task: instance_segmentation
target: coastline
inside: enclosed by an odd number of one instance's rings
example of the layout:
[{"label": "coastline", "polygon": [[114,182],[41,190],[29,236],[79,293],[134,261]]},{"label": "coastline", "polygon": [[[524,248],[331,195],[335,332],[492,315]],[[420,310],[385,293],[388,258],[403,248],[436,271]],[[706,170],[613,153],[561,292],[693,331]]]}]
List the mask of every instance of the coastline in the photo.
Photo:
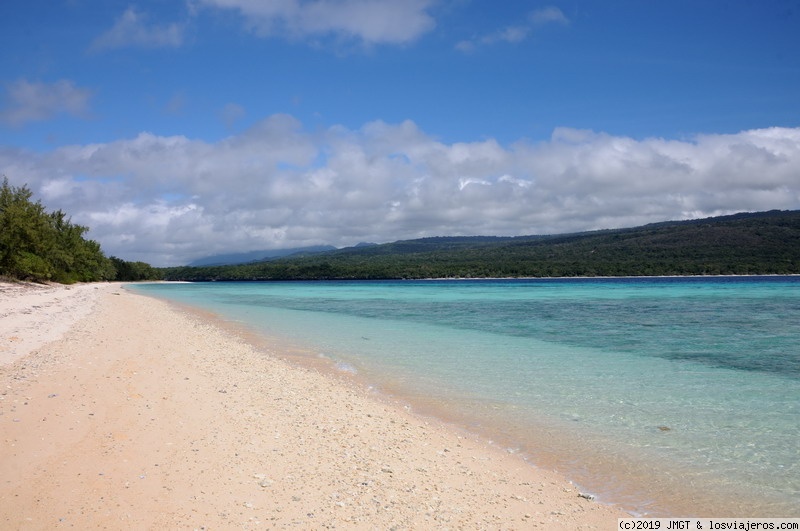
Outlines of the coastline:
[{"label": "coastline", "polygon": [[[362,342],[337,344],[340,333],[358,338],[363,325],[353,329],[346,323],[330,327],[310,317],[298,320],[284,319],[282,311],[259,313],[254,310],[227,313],[223,308],[201,310],[187,305],[185,311],[202,315],[205,311],[220,326],[246,336],[251,344],[279,345],[280,355],[295,364],[320,371],[334,378],[356,382],[372,390],[369,397],[404,405],[415,413],[477,436],[521,457],[539,468],[559,471],[583,492],[596,496],[597,501],[614,505],[634,515],[653,517],[689,516],[788,516],[797,514],[792,499],[781,490],[755,492],[758,482],[733,480],[700,464],[664,459],[657,439],[648,444],[620,445],[598,431],[584,429],[570,417],[556,419],[538,413],[549,411],[547,407],[529,410],[498,407],[491,401],[468,401],[469,390],[452,398],[440,393],[436,385],[423,390],[410,385],[402,364],[378,370],[350,355],[360,351]],[[644,426],[644,430],[656,431],[656,438],[671,438],[680,432],[691,433],[678,419],[658,416]],[[412,352],[427,350],[428,344],[416,344],[397,337],[383,340],[405,346],[391,356],[399,359]],[[173,297],[156,289],[155,296],[172,304],[193,304],[195,296]],[[572,373],[568,363],[552,376],[560,378]],[[205,296],[201,295],[195,303],[215,308]],[[457,338],[447,338],[446,343],[461,344]],[[381,348],[375,343],[370,343],[366,350]],[[665,424],[678,430],[660,430]],[[473,381],[474,375],[461,380]],[[542,393],[553,397],[561,394]],[[591,418],[603,419],[602,414]]]},{"label": "coastline", "polygon": [[[281,351],[259,348],[232,333],[159,300],[126,291],[117,283],[63,290],[51,307],[68,308],[82,292],[95,296],[78,304],[90,310],[58,338],[49,336],[11,363],[0,364],[0,423],[4,435],[0,455],[0,523],[11,528],[34,529],[66,527],[256,528],[260,527],[431,528],[465,527],[576,529],[606,528],[627,513],[586,499],[562,476],[537,468],[483,440],[376,398],[356,385],[283,361]],[[0,290],[0,302],[18,307],[34,326],[10,330],[12,319],[2,320],[3,353],[11,337],[36,336],[39,330],[53,330],[52,319],[22,292],[9,297]]]}]

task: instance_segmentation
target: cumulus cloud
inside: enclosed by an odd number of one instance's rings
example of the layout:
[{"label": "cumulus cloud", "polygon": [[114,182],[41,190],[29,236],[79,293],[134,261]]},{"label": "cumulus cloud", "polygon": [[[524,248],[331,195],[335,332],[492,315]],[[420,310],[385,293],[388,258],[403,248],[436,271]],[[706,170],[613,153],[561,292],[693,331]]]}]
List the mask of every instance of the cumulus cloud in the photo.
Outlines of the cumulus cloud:
[{"label": "cumulus cloud", "polygon": [[183,44],[184,34],[184,29],[182,25],[175,23],[160,26],[148,24],[147,15],[130,6],[116,21],[111,28],[96,38],[90,46],[90,50],[96,52],[127,47],[152,48],[177,48]]},{"label": "cumulus cloud", "polygon": [[547,141],[502,145],[492,139],[443,144],[409,121],[393,124],[377,121],[354,130],[338,126],[308,129],[292,116],[275,114],[245,131],[213,143],[181,136],[163,136],[147,133],[109,143],[66,146],[41,154],[9,148],[0,151],[0,172],[17,184],[27,183],[48,208],[60,208],[72,215],[75,222],[91,226],[90,236],[100,241],[106,253],[159,265],[182,264],[201,256],[225,252],[322,244],[345,246],[364,241],[383,241],[439,235],[502,235],[547,234],[628,226],[673,219],[685,219],[747,211],[800,208],[800,184],[796,178],[800,160],[800,128],[775,128],[744,131],[727,135],[701,135],[687,140],[635,139],[592,131],[558,128]]},{"label": "cumulus cloud", "polygon": [[198,0],[204,5],[217,8],[236,10],[245,18],[248,28],[260,36],[288,36],[296,38],[332,36],[347,40],[354,40],[369,44],[402,44],[412,42],[435,26],[435,21],[428,12],[433,0],[273,0],[269,1],[249,0]]},{"label": "cumulus cloud", "polygon": [[569,23],[568,19],[559,8],[551,6],[531,11],[522,24],[509,26],[493,32],[461,41],[456,44],[455,48],[466,53],[472,52],[479,47],[500,43],[517,43],[526,40],[534,30],[548,24],[558,24],[565,25]]},{"label": "cumulus cloud", "polygon": [[13,126],[19,126],[29,122],[47,120],[63,113],[83,118],[87,117],[89,113],[89,101],[93,93],[89,89],[77,87],[73,81],[64,79],[52,83],[34,82],[23,79],[6,85],[6,105],[0,114],[1,121]]}]

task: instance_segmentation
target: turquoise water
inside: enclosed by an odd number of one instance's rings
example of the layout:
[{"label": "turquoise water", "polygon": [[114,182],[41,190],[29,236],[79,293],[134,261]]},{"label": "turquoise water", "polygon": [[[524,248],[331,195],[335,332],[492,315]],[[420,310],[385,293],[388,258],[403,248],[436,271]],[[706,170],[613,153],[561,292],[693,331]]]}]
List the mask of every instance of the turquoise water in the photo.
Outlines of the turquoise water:
[{"label": "turquoise water", "polygon": [[798,516],[800,488],[800,277],[717,277],[711,278],[586,279],[165,284],[135,285],[144,293],[207,309],[269,337],[280,337],[371,383],[378,391],[402,398],[419,410],[464,425],[529,458],[537,466],[556,468],[601,501],[618,503],[638,514],[698,516]]}]

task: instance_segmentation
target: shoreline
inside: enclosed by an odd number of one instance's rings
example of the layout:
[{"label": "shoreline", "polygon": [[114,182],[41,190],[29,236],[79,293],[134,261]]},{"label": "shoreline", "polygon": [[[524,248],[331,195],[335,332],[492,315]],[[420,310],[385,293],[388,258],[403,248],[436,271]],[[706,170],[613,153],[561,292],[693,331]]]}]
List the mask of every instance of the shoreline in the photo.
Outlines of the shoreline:
[{"label": "shoreline", "polygon": [[[586,500],[562,475],[542,470],[476,436],[410,412],[342,379],[284,361],[274,345],[256,346],[233,333],[160,300],[125,290],[118,284],[96,286],[94,307],[58,339],[50,339],[13,362],[0,365],[0,422],[4,434],[0,462],[0,521],[13,528],[36,529],[66,527],[296,527],[441,528],[445,527],[582,529],[605,528],[628,514],[615,507]],[[13,296],[24,307],[25,295]],[[56,305],[69,305],[66,294]]]},{"label": "shoreline", "polygon": [[[295,329],[293,334],[273,325],[267,333],[256,325],[243,320],[209,312],[207,317],[216,323],[249,336],[248,342],[259,344],[280,344],[283,352],[292,351],[290,363],[315,369],[335,379],[354,382],[372,390],[372,397],[404,407],[418,415],[487,441],[497,448],[517,455],[531,466],[556,471],[584,494],[594,496],[597,502],[612,505],[631,514],[646,517],[695,516],[762,516],[766,514],[795,515],[790,498],[779,491],[764,490],[756,494],[745,483],[729,482],[727,477],[717,476],[679,461],[665,463],[646,446],[621,450],[603,439],[605,435],[578,430],[571,423],[533,414],[523,422],[517,414],[478,402],[470,403],[447,399],[439,401],[436,389],[420,392],[407,385],[402,377],[397,380],[390,374],[371,371],[365,366],[350,366],[345,356],[331,356],[324,347],[309,341]],[[163,299],[187,311],[203,313],[207,311],[173,301],[165,295]]]}]

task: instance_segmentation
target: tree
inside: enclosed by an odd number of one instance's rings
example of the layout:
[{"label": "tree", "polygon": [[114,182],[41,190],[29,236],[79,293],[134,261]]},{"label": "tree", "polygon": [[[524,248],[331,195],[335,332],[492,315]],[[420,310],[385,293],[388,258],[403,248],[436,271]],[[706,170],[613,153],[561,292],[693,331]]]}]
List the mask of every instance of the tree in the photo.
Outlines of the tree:
[{"label": "tree", "polygon": [[[57,210],[49,214],[39,201],[32,201],[32,193],[27,186],[13,187],[5,177],[0,190],[0,274],[8,277],[38,281],[51,280],[62,283],[85,282],[116,279],[120,264],[126,264],[121,260],[113,261],[105,256],[96,241],[85,239],[84,235],[89,229],[84,226],[73,224],[64,212]],[[157,277],[157,272],[147,264],[136,263],[138,280]]]},{"label": "tree", "polygon": [[16,188],[9,185],[7,178],[4,178],[0,193],[0,273],[19,278],[48,279],[54,274],[52,266],[45,257],[52,237],[47,216],[41,203],[31,201],[32,192],[25,186]]}]

